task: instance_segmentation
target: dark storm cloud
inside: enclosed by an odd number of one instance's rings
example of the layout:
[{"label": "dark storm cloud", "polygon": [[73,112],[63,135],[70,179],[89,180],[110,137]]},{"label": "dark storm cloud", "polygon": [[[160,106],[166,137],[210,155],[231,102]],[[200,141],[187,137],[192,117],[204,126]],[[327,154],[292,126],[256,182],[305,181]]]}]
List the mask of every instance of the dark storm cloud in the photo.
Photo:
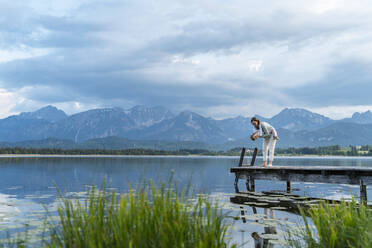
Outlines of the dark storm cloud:
[{"label": "dark storm cloud", "polygon": [[[0,68],[0,75],[8,82],[12,82],[6,87],[15,90],[27,86],[35,86],[35,90],[28,90],[25,94],[26,97],[44,102],[53,102],[72,101],[81,98],[90,98],[100,100],[107,99],[108,101],[116,99],[124,99],[149,105],[156,104],[172,105],[191,103],[198,107],[204,106],[206,107],[215,105],[219,102],[226,104],[233,104],[237,97],[250,97],[255,95],[249,90],[234,90],[234,88],[226,88],[216,87],[211,83],[188,85],[171,78],[166,81],[161,81],[155,78],[150,78],[143,75],[138,70],[142,68],[143,64],[133,59],[133,64],[124,61],[131,61],[131,57],[120,57],[111,56],[102,60],[96,60],[93,64],[88,64],[89,58],[85,58],[83,62],[74,61],[75,57],[67,59],[56,59],[56,56],[46,56],[25,60],[10,62]],[[103,64],[107,63],[114,65],[108,67]],[[94,60],[94,55],[90,59]],[[54,92],[52,95],[50,91]]]}]

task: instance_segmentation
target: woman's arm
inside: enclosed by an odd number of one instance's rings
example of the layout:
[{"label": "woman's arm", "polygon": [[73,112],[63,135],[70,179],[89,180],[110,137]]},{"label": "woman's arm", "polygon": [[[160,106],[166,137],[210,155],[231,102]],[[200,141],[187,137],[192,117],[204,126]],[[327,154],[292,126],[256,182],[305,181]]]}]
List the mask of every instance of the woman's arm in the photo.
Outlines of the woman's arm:
[{"label": "woman's arm", "polygon": [[251,139],[251,140],[255,141],[258,137],[259,139],[258,131],[254,132],[253,132],[250,137]]},{"label": "woman's arm", "polygon": [[258,138],[262,136],[262,133],[261,128],[256,129],[258,128],[253,128],[253,131],[251,137],[255,135],[257,139]]},{"label": "woman's arm", "polygon": [[277,133],[275,129],[276,128],[272,128],[272,131],[273,137],[277,137]]},{"label": "woman's arm", "polygon": [[279,140],[279,138],[275,129],[276,128],[272,128],[272,132],[273,136],[274,139]]}]

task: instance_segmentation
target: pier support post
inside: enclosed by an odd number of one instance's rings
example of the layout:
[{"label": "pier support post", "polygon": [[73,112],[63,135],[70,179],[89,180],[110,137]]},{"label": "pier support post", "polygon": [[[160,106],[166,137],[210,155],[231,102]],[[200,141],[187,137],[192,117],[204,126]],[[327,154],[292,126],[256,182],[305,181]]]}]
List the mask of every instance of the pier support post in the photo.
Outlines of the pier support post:
[{"label": "pier support post", "polygon": [[250,178],[249,178],[247,179],[246,180],[246,187],[247,191],[251,191],[250,186]]},{"label": "pier support post", "polygon": [[246,223],[245,212],[243,207],[240,207],[241,211],[241,216],[243,224],[244,223]]},{"label": "pier support post", "polygon": [[251,161],[250,166],[254,166],[254,165],[258,151],[258,150],[259,149],[255,148],[253,153]]},{"label": "pier support post", "polygon": [[254,192],[255,190],[255,182],[254,178],[251,178],[250,182],[251,180],[251,191]]},{"label": "pier support post", "polygon": [[238,175],[236,174],[234,185],[236,194],[237,193],[239,193],[238,183],[239,179]]},{"label": "pier support post", "polygon": [[[243,146],[241,153],[239,162],[238,166],[241,167],[242,167],[244,159],[244,157],[246,152],[246,148],[244,147]],[[238,174],[235,174],[236,178],[235,179],[234,185],[236,193],[239,193],[238,183],[239,179]]]},{"label": "pier support post", "polygon": [[363,180],[360,180],[360,203],[367,203],[367,188],[365,184],[364,185]]},{"label": "pier support post", "polygon": [[292,192],[291,191],[291,182],[289,181],[287,181],[287,182],[286,186],[287,184],[286,191],[288,193]]},{"label": "pier support post", "polygon": [[241,167],[243,164],[245,154],[246,150],[245,146],[244,148],[243,146],[240,157],[239,164],[238,166]]},{"label": "pier support post", "polygon": [[255,181],[253,177],[249,177],[246,181],[246,185],[247,191],[252,192],[256,191],[255,190]]}]

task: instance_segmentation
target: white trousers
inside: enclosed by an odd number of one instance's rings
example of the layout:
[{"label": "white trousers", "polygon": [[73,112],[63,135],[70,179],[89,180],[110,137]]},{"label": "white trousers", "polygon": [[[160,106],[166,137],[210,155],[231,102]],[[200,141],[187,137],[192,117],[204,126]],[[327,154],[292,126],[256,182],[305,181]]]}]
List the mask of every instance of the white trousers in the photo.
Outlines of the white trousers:
[{"label": "white trousers", "polygon": [[271,137],[265,138],[263,140],[263,150],[262,148],[263,156],[263,161],[266,162],[267,160],[268,152],[269,154],[269,162],[273,162],[274,158],[274,153],[276,142],[277,140],[272,137],[274,136],[269,136]]}]

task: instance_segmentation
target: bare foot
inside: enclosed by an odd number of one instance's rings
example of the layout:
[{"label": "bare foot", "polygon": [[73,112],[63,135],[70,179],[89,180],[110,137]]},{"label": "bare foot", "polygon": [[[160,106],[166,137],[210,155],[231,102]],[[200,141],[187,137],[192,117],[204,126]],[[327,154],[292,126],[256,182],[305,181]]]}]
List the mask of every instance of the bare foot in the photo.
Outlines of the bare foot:
[{"label": "bare foot", "polygon": [[268,166],[268,167],[272,167],[272,162],[270,162]]},{"label": "bare foot", "polygon": [[267,167],[267,163],[265,161],[264,163],[259,166],[261,167]]}]

